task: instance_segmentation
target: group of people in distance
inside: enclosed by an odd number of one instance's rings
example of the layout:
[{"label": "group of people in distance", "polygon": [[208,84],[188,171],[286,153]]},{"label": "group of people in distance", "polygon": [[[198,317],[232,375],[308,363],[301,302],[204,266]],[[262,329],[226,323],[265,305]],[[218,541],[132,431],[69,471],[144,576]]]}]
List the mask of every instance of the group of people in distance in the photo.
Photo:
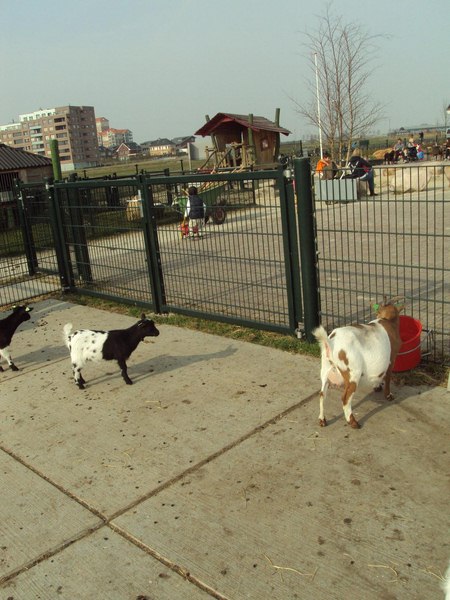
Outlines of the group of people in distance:
[{"label": "group of people in distance", "polygon": [[[365,159],[361,156],[358,148],[355,148],[348,164],[348,172],[343,176],[347,178],[352,178],[367,182],[370,196],[376,196],[374,182],[374,175],[372,165]],[[333,161],[328,151],[324,151],[316,166],[316,174],[323,179],[334,179],[337,175],[339,170],[337,166]]]},{"label": "group of people in distance", "polygon": [[415,141],[412,135],[406,143],[400,138],[398,138],[396,143],[391,150],[385,153],[384,158],[385,163],[392,164],[402,161],[403,162],[409,162],[417,160],[423,160],[425,156],[422,148],[422,144]]}]

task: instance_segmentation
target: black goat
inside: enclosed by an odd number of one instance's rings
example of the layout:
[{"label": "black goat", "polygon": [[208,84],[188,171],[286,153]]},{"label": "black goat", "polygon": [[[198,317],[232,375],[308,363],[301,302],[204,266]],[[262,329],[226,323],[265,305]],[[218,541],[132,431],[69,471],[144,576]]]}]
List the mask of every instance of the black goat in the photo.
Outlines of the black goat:
[{"label": "black goat", "polygon": [[[19,370],[12,360],[9,346],[10,346],[12,338],[19,325],[24,322],[30,319],[30,312],[33,308],[25,305],[21,305],[19,306],[13,306],[13,312],[7,317],[1,320],[0,321],[0,357],[3,357],[7,361],[9,366],[14,372]],[[0,371],[4,371],[1,365],[0,366]]]},{"label": "black goat", "polygon": [[152,320],[147,319],[143,313],[140,320],[134,325],[126,329],[105,331],[87,330],[77,330],[72,333],[72,323],[67,323],[64,327],[64,340],[70,352],[74,379],[80,389],[84,389],[85,381],[81,374],[81,370],[87,361],[117,360],[123,378],[128,385],[133,384],[128,375],[126,361],[142,340],[147,336],[159,336],[159,331]]}]

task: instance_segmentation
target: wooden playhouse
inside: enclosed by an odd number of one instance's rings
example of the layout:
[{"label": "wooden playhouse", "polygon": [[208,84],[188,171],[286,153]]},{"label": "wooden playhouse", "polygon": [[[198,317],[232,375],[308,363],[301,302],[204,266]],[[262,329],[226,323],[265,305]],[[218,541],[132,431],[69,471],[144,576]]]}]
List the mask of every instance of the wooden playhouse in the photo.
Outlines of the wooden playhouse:
[{"label": "wooden playhouse", "polygon": [[207,149],[208,165],[215,168],[228,167],[235,169],[244,169],[252,166],[271,165],[277,162],[280,146],[280,134],[289,135],[291,131],[279,126],[279,111],[277,108],[275,123],[261,116],[232,114],[228,113],[217,113],[211,120],[207,115],[206,122],[194,135],[204,136],[210,136],[214,146]]}]

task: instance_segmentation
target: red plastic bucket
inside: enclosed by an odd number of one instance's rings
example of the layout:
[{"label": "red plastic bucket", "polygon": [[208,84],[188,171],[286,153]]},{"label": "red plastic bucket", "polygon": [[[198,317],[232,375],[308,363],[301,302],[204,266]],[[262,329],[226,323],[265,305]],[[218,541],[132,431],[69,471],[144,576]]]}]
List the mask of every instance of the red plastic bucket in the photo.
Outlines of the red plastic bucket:
[{"label": "red plastic bucket", "polygon": [[393,372],[397,372],[406,371],[414,368],[420,363],[421,357],[421,342],[422,324],[417,320],[410,316],[400,315],[400,335],[402,342],[399,352],[394,363]]}]

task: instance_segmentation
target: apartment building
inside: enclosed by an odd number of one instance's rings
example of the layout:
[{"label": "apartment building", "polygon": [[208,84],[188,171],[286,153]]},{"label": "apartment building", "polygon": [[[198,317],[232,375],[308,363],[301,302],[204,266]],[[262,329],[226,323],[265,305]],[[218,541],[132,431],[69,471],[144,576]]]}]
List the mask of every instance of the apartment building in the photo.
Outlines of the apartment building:
[{"label": "apartment building", "polygon": [[19,115],[19,121],[6,125],[0,125],[0,142],[18,149],[49,157],[51,156],[50,141],[54,139],[58,140],[58,145],[62,171],[92,167],[99,163],[99,154],[97,140],[97,133],[94,107],[90,106],[68,106],[40,109],[31,113]]},{"label": "apartment building", "polygon": [[99,146],[103,146],[105,148],[114,148],[120,146],[122,143],[129,144],[133,142],[133,133],[128,129],[123,129],[111,128],[109,124],[109,120],[103,117],[98,117],[96,120],[97,137]]},{"label": "apartment building", "polygon": [[99,133],[97,133],[98,145],[107,148],[113,148],[118,146],[123,143],[128,144],[133,142],[133,136],[131,131],[127,129],[121,129],[111,128]]}]

